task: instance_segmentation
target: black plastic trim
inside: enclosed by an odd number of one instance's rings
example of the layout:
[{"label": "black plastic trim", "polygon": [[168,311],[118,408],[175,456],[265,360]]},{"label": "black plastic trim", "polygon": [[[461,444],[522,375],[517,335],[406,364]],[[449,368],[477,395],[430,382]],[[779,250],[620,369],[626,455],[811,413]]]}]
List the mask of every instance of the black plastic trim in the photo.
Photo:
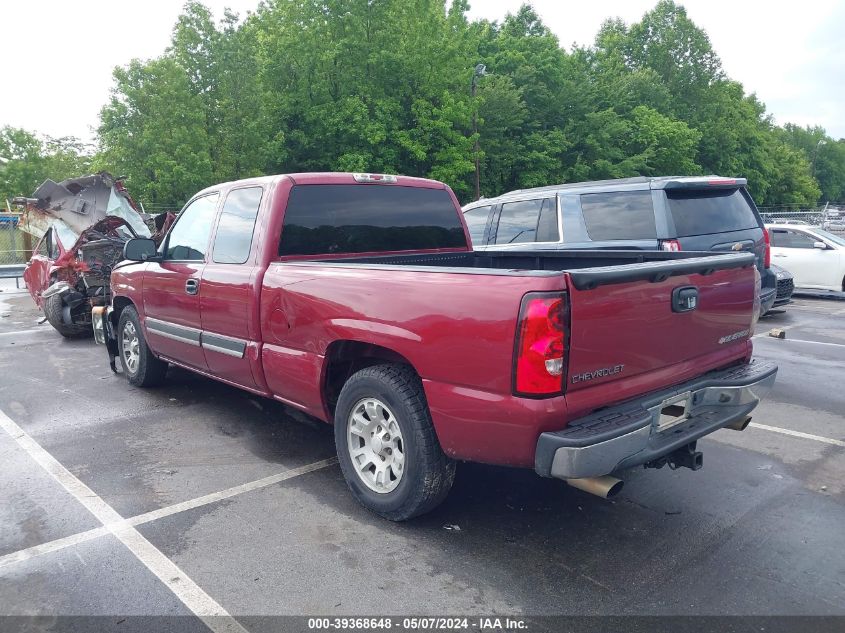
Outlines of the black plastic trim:
[{"label": "black plastic trim", "polygon": [[567,270],[574,286],[580,290],[590,290],[599,286],[645,280],[656,282],[664,281],[670,277],[693,274],[709,275],[716,271],[753,266],[757,260],[753,253],[732,253],[730,254],[665,261],[645,262],[635,265],[629,264],[618,266],[599,267],[586,269]]}]

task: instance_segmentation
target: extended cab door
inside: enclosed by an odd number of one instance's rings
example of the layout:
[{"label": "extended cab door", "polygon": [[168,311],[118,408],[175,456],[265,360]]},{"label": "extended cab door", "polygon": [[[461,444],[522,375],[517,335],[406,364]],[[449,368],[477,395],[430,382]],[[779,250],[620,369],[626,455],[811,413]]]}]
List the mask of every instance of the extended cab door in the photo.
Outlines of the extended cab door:
[{"label": "extended cab door", "polygon": [[212,193],[193,200],[183,209],[162,246],[162,261],[148,263],[143,280],[143,290],[146,332],[149,344],[155,352],[170,359],[206,371],[207,366],[201,345],[200,297],[202,292],[201,279],[210,235],[219,199],[219,193]]},{"label": "extended cab door", "polygon": [[257,289],[260,283],[256,262],[257,240],[253,239],[258,212],[263,198],[262,186],[248,186],[234,189],[227,193],[221,210],[210,255],[202,273],[200,303],[202,322],[202,345],[209,370],[218,377],[248,388],[258,388],[258,382],[254,376],[252,366],[257,363],[259,332]]}]

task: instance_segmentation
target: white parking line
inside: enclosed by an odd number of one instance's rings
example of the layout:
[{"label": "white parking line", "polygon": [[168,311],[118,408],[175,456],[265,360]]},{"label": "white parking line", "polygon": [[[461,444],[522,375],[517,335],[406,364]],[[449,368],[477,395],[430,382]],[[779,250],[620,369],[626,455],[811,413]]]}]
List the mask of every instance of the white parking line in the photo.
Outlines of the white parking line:
[{"label": "white parking line", "polygon": [[134,526],[150,522],[168,516],[213,503],[245,493],[269,486],[304,474],[325,468],[337,463],[337,457],[330,458],[295,468],[270,476],[186,501],[152,511],[127,519],[127,523]]},{"label": "white parking line", "polygon": [[41,329],[31,329],[15,331],[5,332],[0,332],[0,336],[24,335],[27,334],[43,332],[49,332],[49,330],[45,328]]},{"label": "white parking line", "polygon": [[110,534],[109,529],[103,526],[37,545],[10,553],[0,557],[0,569],[6,566],[16,563],[25,561],[38,556],[54,552]]},{"label": "white parking line", "polygon": [[835,343],[815,341],[799,339],[791,339],[787,338],[782,340],[798,343],[812,344],[826,346],[841,347],[845,347],[845,344],[839,343]]},{"label": "white parking line", "polygon": [[33,459],[101,522],[107,530],[119,540],[184,603],[187,608],[204,622],[214,633],[246,633],[245,629],[219,604],[206,593],[173,562],[134,528],[126,523],[116,511],[62,465],[4,413],[0,410],[0,425]]},{"label": "white parking line", "polygon": [[806,433],[798,431],[751,422],[748,426],[755,428],[768,431],[815,441],[841,447],[845,447],[845,441],[825,437]]},{"label": "white parking line", "polygon": [[260,479],[152,511],[101,527],[89,530],[10,553],[0,557],[0,568],[39,556],[51,553],[110,534],[110,528],[116,529],[121,527],[142,525],[159,519],[266,487],[301,475],[328,467],[338,462],[334,457],[292,469]]}]

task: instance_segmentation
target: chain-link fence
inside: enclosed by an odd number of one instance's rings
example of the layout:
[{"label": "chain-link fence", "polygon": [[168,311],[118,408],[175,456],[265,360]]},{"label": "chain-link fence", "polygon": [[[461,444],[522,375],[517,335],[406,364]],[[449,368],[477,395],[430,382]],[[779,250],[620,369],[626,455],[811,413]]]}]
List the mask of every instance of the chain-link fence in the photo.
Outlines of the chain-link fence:
[{"label": "chain-link fence", "polygon": [[31,241],[18,227],[18,216],[4,213],[0,215],[0,265],[25,264],[29,258],[29,252],[26,248],[31,245]]},{"label": "chain-link fence", "polygon": [[812,208],[784,207],[760,207],[759,210],[766,224],[790,224],[815,226],[836,233],[845,233],[845,205],[833,205],[829,204],[822,207]]}]

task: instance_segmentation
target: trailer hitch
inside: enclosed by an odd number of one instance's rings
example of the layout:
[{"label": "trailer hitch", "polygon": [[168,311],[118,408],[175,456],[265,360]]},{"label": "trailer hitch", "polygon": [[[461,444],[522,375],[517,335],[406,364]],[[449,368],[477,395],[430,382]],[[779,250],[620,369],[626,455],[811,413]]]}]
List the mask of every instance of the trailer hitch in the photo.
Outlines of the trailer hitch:
[{"label": "trailer hitch", "polygon": [[683,467],[695,471],[703,468],[703,453],[696,450],[696,442],[694,441],[662,457],[644,464],[644,468],[654,468],[659,469],[667,465],[673,470]]}]

